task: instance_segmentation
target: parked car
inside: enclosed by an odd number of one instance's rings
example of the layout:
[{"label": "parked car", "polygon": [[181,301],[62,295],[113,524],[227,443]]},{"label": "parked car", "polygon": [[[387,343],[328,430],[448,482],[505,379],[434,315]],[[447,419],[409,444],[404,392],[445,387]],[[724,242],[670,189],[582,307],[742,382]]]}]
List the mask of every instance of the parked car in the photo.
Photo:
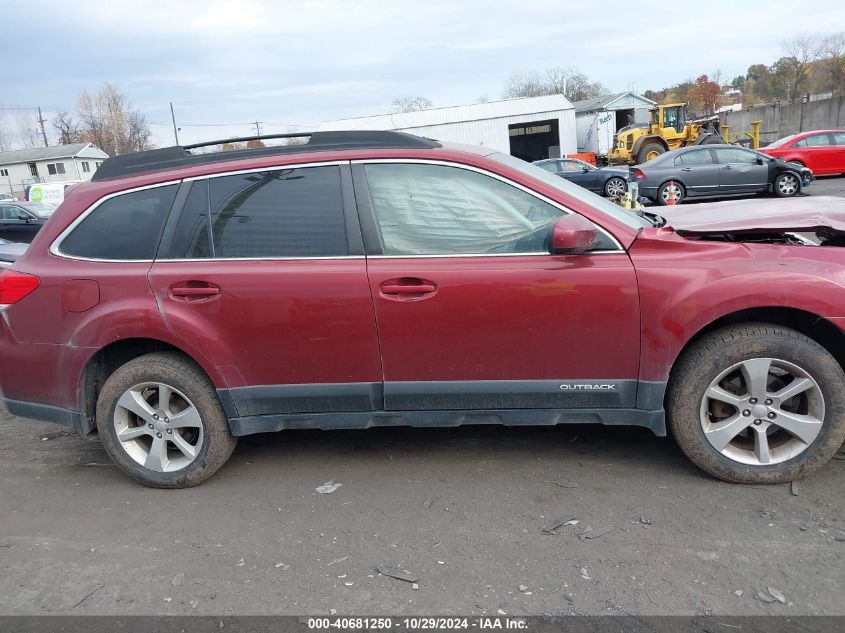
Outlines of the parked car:
[{"label": "parked car", "polygon": [[12,195],[5,193],[0,193],[0,202],[16,202],[16,197],[15,199]]},{"label": "parked car", "polygon": [[572,182],[593,192],[609,198],[615,198],[624,194],[627,190],[627,185],[629,178],[629,169],[609,168],[598,168],[584,161],[570,158],[556,158],[535,161],[534,164],[548,171],[556,174]]},{"label": "parked car", "polygon": [[[842,215],[801,208],[761,231],[754,216],[738,213],[732,227],[689,226],[674,232],[657,213],[628,211],[543,169],[491,149],[453,146],[398,132],[313,132],[307,144],[194,155],[177,146],[105,160],[92,181],[73,190],[22,257],[0,275],[0,393],[11,414],[63,424],[89,438],[96,434],[118,468],[148,487],[177,488],[200,484],[225,463],[240,436],[293,428],[350,429],[404,425],[605,423],[638,425],[664,436],[670,428],[681,449],[703,470],[731,482],[777,483],[805,477],[825,464],[845,441],[845,276],[840,245],[845,232]],[[789,235],[797,227],[819,227],[819,246],[796,244]]]},{"label": "parked car", "polygon": [[57,206],[63,201],[66,194],[74,185],[78,184],[83,181],[76,180],[54,183],[41,183],[28,186],[25,191],[26,200],[30,202],[42,202]]},{"label": "parked car", "polygon": [[7,267],[22,255],[27,250],[27,245],[8,241],[0,238],[0,267]]},{"label": "parked car", "polygon": [[54,206],[44,203],[16,202],[12,203],[0,202],[0,238],[16,242],[24,242],[29,243],[52,215],[55,210]]},{"label": "parked car", "polygon": [[807,167],[816,175],[845,174],[845,130],[822,130],[802,133],[788,136],[778,140],[759,150],[766,154],[790,162],[796,163]]},{"label": "parked car", "polygon": [[731,145],[713,144],[704,146],[691,146],[667,152],[652,160],[635,166],[631,170],[634,178],[639,184],[639,194],[661,205],[666,205],[673,198],[676,205],[687,198],[700,197],[716,197],[740,194],[773,193],[779,197],[790,197],[798,194],[813,181],[813,174],[810,169],[762,154],[758,152]]}]

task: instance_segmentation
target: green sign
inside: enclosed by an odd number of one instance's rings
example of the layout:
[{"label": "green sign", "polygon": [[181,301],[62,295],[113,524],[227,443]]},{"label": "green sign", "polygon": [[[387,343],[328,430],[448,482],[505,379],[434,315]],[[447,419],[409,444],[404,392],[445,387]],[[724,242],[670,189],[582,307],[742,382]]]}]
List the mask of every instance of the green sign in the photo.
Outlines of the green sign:
[{"label": "green sign", "polygon": [[30,187],[28,197],[30,202],[43,202],[44,193],[42,187],[39,185],[34,185]]}]

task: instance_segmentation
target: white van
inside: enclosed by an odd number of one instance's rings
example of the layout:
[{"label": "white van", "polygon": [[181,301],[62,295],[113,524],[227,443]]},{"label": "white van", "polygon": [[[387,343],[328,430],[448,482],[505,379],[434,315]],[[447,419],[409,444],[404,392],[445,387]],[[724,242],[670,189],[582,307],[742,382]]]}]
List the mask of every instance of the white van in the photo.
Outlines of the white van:
[{"label": "white van", "polygon": [[76,181],[69,181],[58,183],[43,183],[31,185],[26,188],[26,201],[33,202],[41,202],[57,206],[63,201],[65,195],[65,191],[70,187],[83,181],[78,180]]}]

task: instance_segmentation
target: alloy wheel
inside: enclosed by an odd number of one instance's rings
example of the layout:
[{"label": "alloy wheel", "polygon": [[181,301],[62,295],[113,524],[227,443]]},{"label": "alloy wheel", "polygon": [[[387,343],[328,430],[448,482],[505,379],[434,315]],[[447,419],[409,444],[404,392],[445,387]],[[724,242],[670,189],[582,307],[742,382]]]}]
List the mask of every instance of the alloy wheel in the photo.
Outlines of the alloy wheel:
[{"label": "alloy wheel", "polygon": [[739,463],[760,466],[782,463],[803,453],[815,440],[821,432],[825,413],[824,397],[818,384],[809,373],[793,363],[773,358],[752,358],[733,365],[721,373],[711,382],[702,399],[700,410],[700,423],[705,436],[711,445],[724,456]]},{"label": "alloy wheel", "polygon": [[625,183],[622,179],[618,178],[611,178],[606,184],[605,190],[608,197],[614,198],[622,196],[625,192],[626,187]]},{"label": "alloy wheel", "polygon": [[113,417],[114,429],[120,445],[129,457],[142,466],[156,472],[170,472],[183,469],[192,463],[200,453],[204,441],[203,425],[199,412],[192,402],[182,393],[173,387],[163,383],[142,383],[127,390],[118,400]]},{"label": "alloy wheel", "polygon": [[798,190],[798,181],[796,177],[788,174],[780,178],[778,184],[778,188],[781,193],[787,196],[793,195]]},{"label": "alloy wheel", "polygon": [[663,188],[662,195],[663,200],[668,203],[671,200],[675,202],[680,201],[681,197],[681,188],[677,184],[667,185],[667,186]]}]

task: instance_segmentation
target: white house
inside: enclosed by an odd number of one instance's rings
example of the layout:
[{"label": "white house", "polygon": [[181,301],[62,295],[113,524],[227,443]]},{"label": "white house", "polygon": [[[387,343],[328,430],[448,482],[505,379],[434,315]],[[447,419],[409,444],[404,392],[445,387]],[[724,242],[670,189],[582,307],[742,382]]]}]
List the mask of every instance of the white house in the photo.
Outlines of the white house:
[{"label": "white house", "polygon": [[436,108],[420,111],[335,120],[321,123],[319,131],[352,130],[398,130],[441,141],[485,146],[530,161],[576,153],[575,112],[572,104],[562,95],[510,99],[469,105]]},{"label": "white house", "polygon": [[109,155],[90,143],[75,144],[0,152],[0,191],[10,193],[19,197],[28,185],[39,183],[68,182],[90,180],[96,170]]},{"label": "white house", "polygon": [[577,143],[579,152],[593,152],[600,155],[607,154],[613,143],[614,136],[619,129],[631,124],[639,124],[649,122],[649,109],[657,103],[633,92],[624,92],[607,96],[578,101],[573,104],[576,113]]}]

